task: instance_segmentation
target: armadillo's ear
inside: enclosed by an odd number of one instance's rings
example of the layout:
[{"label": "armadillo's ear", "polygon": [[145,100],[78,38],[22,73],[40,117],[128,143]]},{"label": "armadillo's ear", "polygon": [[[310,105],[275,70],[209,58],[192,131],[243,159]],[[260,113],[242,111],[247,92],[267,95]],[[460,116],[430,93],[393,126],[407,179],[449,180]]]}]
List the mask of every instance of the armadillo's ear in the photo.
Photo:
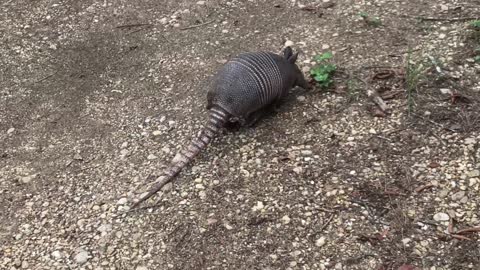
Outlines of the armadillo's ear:
[{"label": "armadillo's ear", "polygon": [[298,57],[298,52],[292,55],[288,58],[287,57],[288,62],[289,62],[293,64],[295,64],[296,61]]},{"label": "armadillo's ear", "polygon": [[284,58],[288,60],[293,54],[293,52],[290,46],[287,46],[284,50],[283,52],[284,56]]}]

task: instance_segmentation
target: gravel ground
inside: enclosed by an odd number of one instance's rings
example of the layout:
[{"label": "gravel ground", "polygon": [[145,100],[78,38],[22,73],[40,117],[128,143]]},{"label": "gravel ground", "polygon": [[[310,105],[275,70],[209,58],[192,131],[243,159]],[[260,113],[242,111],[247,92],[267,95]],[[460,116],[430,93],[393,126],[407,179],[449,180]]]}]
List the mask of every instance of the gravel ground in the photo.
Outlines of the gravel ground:
[{"label": "gravel ground", "polygon": [[[353,1],[185,1],[78,1],[68,0],[36,1],[6,0],[0,3],[1,72],[0,83],[0,269],[247,269],[480,269],[480,233],[461,230],[479,226],[480,147],[479,64],[474,61],[475,47],[480,45],[480,36],[467,26],[471,18],[480,15],[480,1]],[[331,89],[297,90],[281,109],[255,126],[222,133],[162,194],[149,201],[150,208],[127,213],[129,206],[151,183],[180,148],[200,129],[206,116],[206,89],[210,77],[229,57],[244,51],[268,50],[278,52],[286,43],[301,51],[298,63],[307,76],[315,55],[330,50],[339,69]],[[390,109],[382,112],[366,95],[373,88],[383,97]],[[364,22],[359,12],[378,17],[381,25]]]}]

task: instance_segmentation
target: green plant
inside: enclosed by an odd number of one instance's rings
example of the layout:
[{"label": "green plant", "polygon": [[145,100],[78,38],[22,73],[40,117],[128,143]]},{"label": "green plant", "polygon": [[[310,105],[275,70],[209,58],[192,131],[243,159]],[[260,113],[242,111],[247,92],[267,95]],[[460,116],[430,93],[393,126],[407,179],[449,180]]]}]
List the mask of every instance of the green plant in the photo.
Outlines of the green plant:
[{"label": "green plant", "polygon": [[382,25],[380,18],[376,17],[371,17],[368,13],[364,12],[360,12],[359,15],[365,22],[367,25],[371,25],[372,26],[377,27]]},{"label": "green plant", "polygon": [[407,100],[408,112],[412,112],[415,105],[415,99],[414,95],[416,94],[418,89],[418,85],[424,77],[424,73],[428,68],[422,63],[414,63],[411,59],[411,55],[412,53],[410,49],[407,55],[405,73],[405,78],[407,94]]},{"label": "green plant", "polygon": [[475,20],[471,22],[470,21],[470,26],[475,29],[478,30],[480,30],[480,20]]},{"label": "green plant", "polygon": [[314,56],[314,60],[318,63],[310,70],[310,74],[315,81],[323,88],[329,87],[332,83],[332,76],[334,72],[335,72],[337,68],[335,64],[330,63],[329,61],[333,56],[331,52],[327,52],[322,54]]}]

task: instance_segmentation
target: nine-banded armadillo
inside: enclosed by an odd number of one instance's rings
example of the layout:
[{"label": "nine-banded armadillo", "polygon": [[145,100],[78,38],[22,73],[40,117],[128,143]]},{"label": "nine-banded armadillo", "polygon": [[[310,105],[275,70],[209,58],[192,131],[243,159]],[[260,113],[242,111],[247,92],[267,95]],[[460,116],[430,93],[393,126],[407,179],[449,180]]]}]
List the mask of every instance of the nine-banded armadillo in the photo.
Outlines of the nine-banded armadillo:
[{"label": "nine-banded armadillo", "polygon": [[295,63],[299,52],[293,54],[291,47],[286,47],[283,52],[283,56],[268,52],[252,52],[239,54],[226,63],[214,77],[213,84],[207,94],[207,108],[209,112],[208,121],[199,135],[182,151],[173,159],[170,165],[157,180],[158,181],[145,196],[133,205],[132,209],[159,191],[162,187],[173,179],[213,138],[229,121],[239,121],[245,125],[252,125],[262,117],[267,109],[278,102],[288,94],[289,90],[298,85],[307,90],[308,86],[302,73]]}]

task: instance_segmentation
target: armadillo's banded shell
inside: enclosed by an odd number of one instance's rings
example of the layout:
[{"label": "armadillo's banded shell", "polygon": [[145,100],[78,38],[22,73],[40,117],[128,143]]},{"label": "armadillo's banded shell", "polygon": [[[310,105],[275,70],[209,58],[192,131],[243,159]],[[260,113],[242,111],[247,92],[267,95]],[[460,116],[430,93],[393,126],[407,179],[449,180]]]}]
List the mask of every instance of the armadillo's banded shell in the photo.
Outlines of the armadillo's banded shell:
[{"label": "armadillo's banded shell", "polygon": [[285,80],[288,79],[283,76],[281,70],[284,60],[281,56],[267,52],[242,53],[227,62],[217,74],[212,87],[208,94],[208,98],[209,106],[217,105],[229,112],[232,116],[242,117],[265,106],[281,96],[285,91],[287,87]]}]

